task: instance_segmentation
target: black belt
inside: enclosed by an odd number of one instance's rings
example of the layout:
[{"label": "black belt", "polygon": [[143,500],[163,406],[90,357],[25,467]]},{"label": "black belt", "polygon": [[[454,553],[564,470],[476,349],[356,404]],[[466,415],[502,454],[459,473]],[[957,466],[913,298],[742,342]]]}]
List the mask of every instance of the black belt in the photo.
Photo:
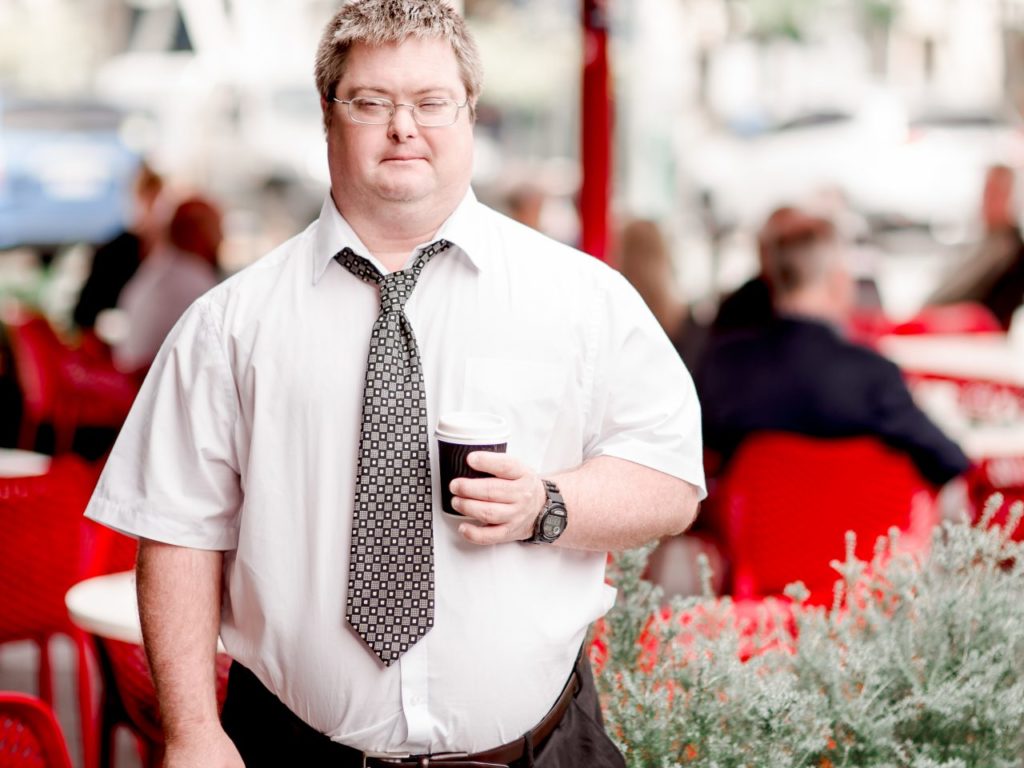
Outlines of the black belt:
[{"label": "black belt", "polygon": [[580,685],[578,673],[574,669],[563,691],[545,717],[526,735],[516,740],[492,749],[470,754],[460,753],[448,753],[417,755],[373,755],[364,753],[363,768],[428,768],[432,766],[447,768],[507,768],[525,758],[528,749],[538,750],[552,733],[565,715]]}]

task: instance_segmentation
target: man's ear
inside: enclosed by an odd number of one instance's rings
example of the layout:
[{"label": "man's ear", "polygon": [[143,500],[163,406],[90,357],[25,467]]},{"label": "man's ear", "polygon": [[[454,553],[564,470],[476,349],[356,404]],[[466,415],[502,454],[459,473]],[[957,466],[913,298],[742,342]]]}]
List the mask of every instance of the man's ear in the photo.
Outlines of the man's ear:
[{"label": "man's ear", "polygon": [[332,115],[327,111],[331,108],[331,104],[322,93],[320,96],[320,101],[322,121],[322,125],[325,135],[331,123],[331,119]]}]

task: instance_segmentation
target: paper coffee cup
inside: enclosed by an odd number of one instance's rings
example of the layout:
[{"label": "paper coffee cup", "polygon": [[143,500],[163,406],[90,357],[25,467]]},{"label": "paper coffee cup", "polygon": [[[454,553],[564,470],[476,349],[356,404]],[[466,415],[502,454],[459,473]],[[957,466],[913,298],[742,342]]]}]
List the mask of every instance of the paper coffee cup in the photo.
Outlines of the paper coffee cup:
[{"label": "paper coffee cup", "polygon": [[442,506],[443,511],[449,514],[462,516],[452,508],[451,480],[458,477],[480,478],[492,475],[472,469],[466,462],[467,455],[474,451],[489,451],[505,453],[507,446],[510,426],[504,417],[492,413],[463,411],[443,414],[439,419],[435,432],[438,442]]}]

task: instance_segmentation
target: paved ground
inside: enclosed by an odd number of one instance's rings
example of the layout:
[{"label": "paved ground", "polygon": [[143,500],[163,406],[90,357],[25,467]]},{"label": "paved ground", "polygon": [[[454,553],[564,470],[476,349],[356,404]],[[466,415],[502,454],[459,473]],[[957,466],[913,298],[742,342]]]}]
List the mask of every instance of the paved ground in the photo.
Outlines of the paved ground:
[{"label": "paved ground", "polygon": [[[74,648],[70,641],[64,638],[59,638],[52,642],[52,652],[57,704],[57,714],[67,742],[73,765],[77,768],[82,768],[82,759],[78,711],[76,679],[77,674]],[[0,646],[0,690],[13,690],[37,695],[38,652],[31,643],[10,643]],[[115,768],[140,768],[141,764],[131,736],[122,730],[118,735]]]}]

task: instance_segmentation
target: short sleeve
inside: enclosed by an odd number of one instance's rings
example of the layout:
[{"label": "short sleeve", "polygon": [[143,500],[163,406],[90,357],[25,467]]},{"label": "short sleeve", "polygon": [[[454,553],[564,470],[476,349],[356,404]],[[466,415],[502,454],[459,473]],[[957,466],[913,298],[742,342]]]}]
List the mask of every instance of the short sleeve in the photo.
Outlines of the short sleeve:
[{"label": "short sleeve", "polygon": [[191,306],[170,332],[150,371],[109,456],[85,516],[130,535],[198,549],[229,550],[236,546],[241,497],[235,428],[238,418],[237,392],[226,353],[218,307],[208,295]]},{"label": "short sleeve", "polygon": [[585,452],[586,459],[604,455],[625,459],[683,479],[700,490],[700,499],[706,496],[703,460],[700,408],[692,378],[672,344],[639,295],[618,273],[613,273],[594,313],[592,386]]}]

